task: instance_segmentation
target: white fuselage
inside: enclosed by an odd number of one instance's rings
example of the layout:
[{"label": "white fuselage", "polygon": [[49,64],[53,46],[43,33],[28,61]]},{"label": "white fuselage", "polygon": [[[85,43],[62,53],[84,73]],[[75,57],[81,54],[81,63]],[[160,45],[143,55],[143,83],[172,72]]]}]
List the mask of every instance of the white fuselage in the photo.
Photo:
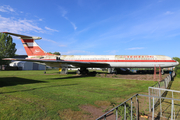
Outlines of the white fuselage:
[{"label": "white fuselage", "polygon": [[[180,64],[176,61],[171,59],[170,57],[161,55],[62,55],[61,58],[61,60],[68,61],[88,62],[105,63],[109,64],[109,67],[118,68],[149,68],[158,67],[160,66],[162,68],[172,67],[177,65]],[[47,57],[43,59],[50,60],[55,60],[55,58],[47,58]],[[54,63],[50,65],[56,67],[58,66]]]},{"label": "white fuselage", "polygon": [[65,56],[62,56],[61,59],[65,60],[74,61],[91,62],[95,62],[106,63],[110,64],[111,67],[131,68],[150,68],[155,67],[153,66],[159,67],[159,65],[163,68],[168,67],[172,67],[177,65],[178,63],[174,60],[167,56],[157,55],[69,55]]}]

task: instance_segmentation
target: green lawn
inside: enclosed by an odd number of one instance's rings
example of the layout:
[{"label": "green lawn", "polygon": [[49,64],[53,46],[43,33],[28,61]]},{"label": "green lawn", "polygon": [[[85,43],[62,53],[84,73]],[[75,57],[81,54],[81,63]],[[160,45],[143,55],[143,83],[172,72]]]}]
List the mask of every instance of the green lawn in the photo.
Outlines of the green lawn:
[{"label": "green lawn", "polygon": [[136,93],[142,93],[147,92],[149,86],[152,86],[155,82],[151,81],[129,80],[109,78],[91,77],[85,77],[77,76],[74,74],[62,75],[58,74],[58,70],[48,70],[47,74],[43,74],[43,71],[0,71],[0,119],[11,119],[9,120],[20,119],[22,120],[27,119],[61,119],[58,113],[66,109],[70,109],[74,111],[78,111],[80,110],[78,106],[83,105],[89,104],[97,106],[95,103],[97,101],[111,101],[115,99],[121,99],[127,98],[131,95],[133,95]]}]

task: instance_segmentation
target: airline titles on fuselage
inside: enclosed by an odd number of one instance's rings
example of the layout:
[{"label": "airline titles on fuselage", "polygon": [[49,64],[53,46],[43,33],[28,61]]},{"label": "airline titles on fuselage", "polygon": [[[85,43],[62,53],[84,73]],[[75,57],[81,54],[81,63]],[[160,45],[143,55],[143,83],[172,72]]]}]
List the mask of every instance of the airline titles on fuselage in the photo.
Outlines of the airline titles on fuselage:
[{"label": "airline titles on fuselage", "polygon": [[79,57],[66,57],[63,59],[68,60],[108,60],[112,59],[119,60],[154,60],[158,59],[153,56],[146,56],[148,55],[140,56],[141,55],[135,56],[131,56],[121,55],[123,56],[119,55],[117,56],[112,58],[106,57],[100,57],[102,58],[96,57],[92,57],[86,58],[88,57],[81,57],[83,56]]}]

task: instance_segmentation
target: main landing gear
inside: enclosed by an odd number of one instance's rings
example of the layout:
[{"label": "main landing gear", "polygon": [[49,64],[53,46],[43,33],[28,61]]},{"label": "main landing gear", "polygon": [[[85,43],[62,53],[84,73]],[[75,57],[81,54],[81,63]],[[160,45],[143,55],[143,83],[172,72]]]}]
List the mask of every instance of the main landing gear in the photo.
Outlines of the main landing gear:
[{"label": "main landing gear", "polygon": [[45,69],[44,74],[46,74],[46,66],[45,64]]},{"label": "main landing gear", "polygon": [[87,68],[81,67],[80,70],[78,68],[77,74],[86,75],[90,72],[89,71]]}]

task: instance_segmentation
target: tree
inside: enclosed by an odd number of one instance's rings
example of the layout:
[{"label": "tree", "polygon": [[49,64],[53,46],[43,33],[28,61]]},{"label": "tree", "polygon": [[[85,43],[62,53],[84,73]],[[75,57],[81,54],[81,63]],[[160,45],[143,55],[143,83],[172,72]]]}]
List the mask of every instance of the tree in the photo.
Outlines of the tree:
[{"label": "tree", "polygon": [[14,41],[13,40],[11,36],[7,34],[1,33],[0,34],[0,65],[7,64],[10,62],[8,61],[3,61],[2,58],[8,58],[16,56],[15,55],[15,53],[17,49],[15,48],[16,44],[12,42]]},{"label": "tree", "polygon": [[180,63],[180,58],[176,57],[174,57],[172,58]]},{"label": "tree", "polygon": [[59,55],[61,54],[59,52],[55,52],[52,54]]},{"label": "tree", "polygon": [[61,55],[60,52],[56,52],[52,53],[53,52],[48,52],[48,53],[56,55]]},{"label": "tree", "polygon": [[[179,77],[180,79],[180,64],[179,65],[175,67],[175,71],[178,78]],[[180,59],[180,58],[176,57],[174,57],[172,58],[180,63]]]}]

